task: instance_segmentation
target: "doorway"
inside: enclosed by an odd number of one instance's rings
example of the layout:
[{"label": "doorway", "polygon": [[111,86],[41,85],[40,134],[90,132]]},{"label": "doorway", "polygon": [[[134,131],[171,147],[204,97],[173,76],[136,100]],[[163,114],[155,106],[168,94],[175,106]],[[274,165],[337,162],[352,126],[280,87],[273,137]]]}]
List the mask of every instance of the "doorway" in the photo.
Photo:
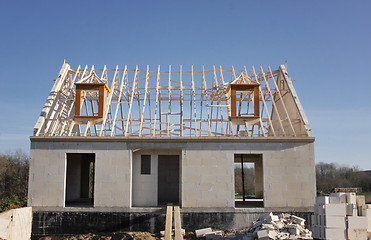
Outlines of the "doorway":
[{"label": "doorway", "polygon": [[67,153],[67,160],[66,183],[66,189],[65,206],[70,207],[93,206],[94,200],[94,186],[95,164],[95,154],[87,153],[88,154],[78,153]]},{"label": "doorway", "polygon": [[234,170],[235,192],[235,207],[264,207],[264,203],[263,174],[263,161],[262,154],[234,154]]},{"label": "doorway", "polygon": [[180,191],[179,184],[179,155],[158,155],[158,206],[165,205],[168,203],[179,204],[179,189]]}]

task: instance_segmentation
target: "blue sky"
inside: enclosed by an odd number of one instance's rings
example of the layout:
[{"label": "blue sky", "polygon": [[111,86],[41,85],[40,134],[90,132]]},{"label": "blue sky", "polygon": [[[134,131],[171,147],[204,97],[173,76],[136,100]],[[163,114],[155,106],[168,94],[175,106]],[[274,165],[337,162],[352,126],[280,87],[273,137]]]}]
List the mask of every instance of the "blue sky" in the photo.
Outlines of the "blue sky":
[{"label": "blue sky", "polygon": [[73,67],[88,65],[115,67],[116,65],[132,67],[149,65],[153,67],[159,65],[189,68],[190,65],[210,67],[220,65],[224,68],[250,66],[276,69],[287,60],[288,70],[313,130],[315,138],[316,162],[334,162],[351,166],[356,165],[363,169],[371,169],[371,107],[369,91],[371,87],[371,27],[371,1],[275,1],[2,1],[0,9],[0,153],[19,149],[29,152],[29,137],[32,133],[34,125],[62,64],[64,59]]}]

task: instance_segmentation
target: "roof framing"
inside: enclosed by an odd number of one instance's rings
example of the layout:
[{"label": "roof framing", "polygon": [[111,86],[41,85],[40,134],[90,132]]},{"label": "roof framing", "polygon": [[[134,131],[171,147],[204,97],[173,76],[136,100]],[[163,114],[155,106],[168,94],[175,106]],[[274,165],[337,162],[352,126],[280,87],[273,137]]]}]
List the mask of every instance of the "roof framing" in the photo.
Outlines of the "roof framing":
[{"label": "roof framing", "polygon": [[[311,137],[311,130],[307,119],[286,69],[282,64],[278,70],[258,68],[237,70],[233,67],[229,70],[213,68],[209,70],[202,69],[195,71],[193,65],[189,71],[184,71],[181,65],[178,69],[174,69],[170,66],[164,70],[159,65],[156,69],[152,69],[148,66],[143,70],[138,68],[132,69],[115,67],[114,69],[89,67],[71,69],[70,64],[64,63],[36,124],[34,130],[34,136],[63,136],[68,137],[79,136],[172,137],[228,137],[233,136],[258,137]],[[79,98],[76,102],[76,85],[82,84],[104,84],[108,90],[104,98],[96,91],[83,91],[78,93]],[[99,107],[100,113],[99,117],[83,117],[84,121],[76,117],[75,104],[80,104],[77,109],[81,109],[81,115],[92,116],[98,116],[98,105],[100,101],[104,110]],[[234,115],[231,115],[231,106],[233,106]],[[229,91],[232,85],[234,91]]]}]

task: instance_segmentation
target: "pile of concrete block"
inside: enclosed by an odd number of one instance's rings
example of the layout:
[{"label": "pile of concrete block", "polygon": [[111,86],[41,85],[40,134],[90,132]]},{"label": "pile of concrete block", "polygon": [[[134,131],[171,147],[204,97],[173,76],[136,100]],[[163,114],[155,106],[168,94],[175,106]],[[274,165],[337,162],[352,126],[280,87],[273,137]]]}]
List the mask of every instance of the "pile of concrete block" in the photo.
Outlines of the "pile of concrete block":
[{"label": "pile of concrete block", "polygon": [[313,237],[317,239],[335,239],[339,240],[344,239],[355,240],[366,240],[371,236],[369,232],[371,231],[371,205],[369,204],[365,205],[365,196],[358,196],[354,193],[332,193],[328,196],[317,197],[314,209],[314,214],[312,217],[312,225]]},{"label": "pile of concrete block", "polygon": [[253,232],[254,239],[264,240],[273,239],[312,239],[312,235],[311,231],[305,228],[305,219],[292,215],[284,213],[278,215],[274,215],[270,212],[271,213],[265,213],[260,215],[259,219],[253,222],[253,226],[250,228],[249,232]]}]

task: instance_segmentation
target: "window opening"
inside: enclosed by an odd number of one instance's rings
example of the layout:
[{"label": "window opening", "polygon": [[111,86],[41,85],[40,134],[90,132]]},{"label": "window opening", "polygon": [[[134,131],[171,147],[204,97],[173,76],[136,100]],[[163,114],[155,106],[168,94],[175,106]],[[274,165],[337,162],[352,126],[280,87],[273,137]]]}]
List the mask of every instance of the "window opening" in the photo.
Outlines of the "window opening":
[{"label": "window opening", "polygon": [[147,175],[151,174],[151,155],[141,155],[141,173],[142,175],[146,174]]}]

